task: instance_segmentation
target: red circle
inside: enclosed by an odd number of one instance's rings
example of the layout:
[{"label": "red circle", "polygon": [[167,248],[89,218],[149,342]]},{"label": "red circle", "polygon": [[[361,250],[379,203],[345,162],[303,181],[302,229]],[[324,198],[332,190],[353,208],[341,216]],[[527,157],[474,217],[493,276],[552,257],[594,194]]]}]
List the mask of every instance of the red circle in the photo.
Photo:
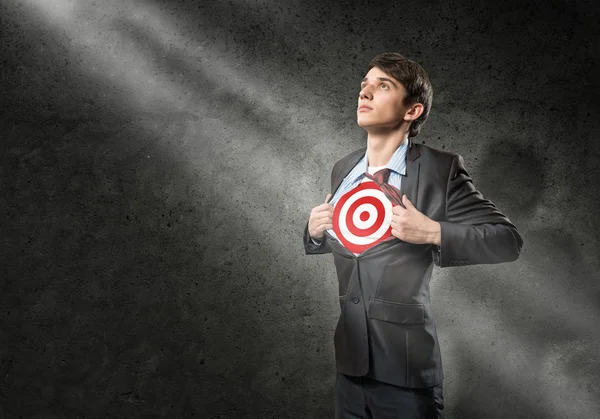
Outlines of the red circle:
[{"label": "red circle", "polygon": [[366,222],[369,217],[369,212],[365,210],[365,211],[362,212],[359,217],[362,222]]},{"label": "red circle", "polygon": [[[365,197],[358,198],[348,209],[346,216],[346,225],[350,233],[356,236],[365,237],[375,233],[381,226],[385,217],[385,208],[381,200],[374,196],[363,196]],[[376,207],[377,218],[371,227],[363,229],[357,227],[352,221],[352,217],[354,213],[359,206],[366,204],[371,204]]]}]

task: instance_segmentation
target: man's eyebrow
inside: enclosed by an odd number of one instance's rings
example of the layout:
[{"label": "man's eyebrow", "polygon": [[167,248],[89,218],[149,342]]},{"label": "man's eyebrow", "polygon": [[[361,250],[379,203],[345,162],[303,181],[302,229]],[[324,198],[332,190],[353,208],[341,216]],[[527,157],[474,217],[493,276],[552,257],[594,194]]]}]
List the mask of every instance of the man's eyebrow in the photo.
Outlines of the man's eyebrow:
[{"label": "man's eyebrow", "polygon": [[[377,77],[378,80],[383,81],[387,81],[389,82],[396,87],[397,87],[396,83],[394,83],[394,81],[388,78],[384,77]],[[361,84],[369,79],[366,77],[365,77],[361,80]]]}]

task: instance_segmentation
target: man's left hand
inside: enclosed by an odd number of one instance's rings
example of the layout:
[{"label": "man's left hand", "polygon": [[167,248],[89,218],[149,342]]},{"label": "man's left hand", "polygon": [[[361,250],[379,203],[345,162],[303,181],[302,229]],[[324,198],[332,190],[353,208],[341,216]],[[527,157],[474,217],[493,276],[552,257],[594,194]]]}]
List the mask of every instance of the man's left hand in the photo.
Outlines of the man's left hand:
[{"label": "man's left hand", "polygon": [[410,243],[419,244],[430,244],[441,245],[441,227],[439,223],[434,221],[417,210],[407,196],[403,194],[402,199],[405,209],[400,205],[393,206],[391,225],[392,229],[391,233],[399,239]]}]

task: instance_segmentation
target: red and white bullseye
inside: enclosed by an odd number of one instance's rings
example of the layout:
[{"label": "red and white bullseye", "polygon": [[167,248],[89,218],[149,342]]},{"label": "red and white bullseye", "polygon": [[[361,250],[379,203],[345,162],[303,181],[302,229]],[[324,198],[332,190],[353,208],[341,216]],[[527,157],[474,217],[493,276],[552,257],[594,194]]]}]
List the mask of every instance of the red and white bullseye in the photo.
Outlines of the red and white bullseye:
[{"label": "red and white bullseye", "polygon": [[339,239],[346,248],[356,254],[360,253],[386,239],[391,233],[392,204],[381,190],[376,183],[367,181],[362,183],[342,196],[334,207],[333,216],[333,229]]}]

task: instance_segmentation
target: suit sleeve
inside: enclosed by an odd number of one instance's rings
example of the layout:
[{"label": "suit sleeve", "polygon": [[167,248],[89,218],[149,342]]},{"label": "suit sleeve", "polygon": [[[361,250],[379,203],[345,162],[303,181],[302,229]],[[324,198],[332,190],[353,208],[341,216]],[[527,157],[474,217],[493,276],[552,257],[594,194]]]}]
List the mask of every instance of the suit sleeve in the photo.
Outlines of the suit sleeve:
[{"label": "suit sleeve", "polygon": [[309,255],[310,254],[320,254],[331,253],[332,251],[329,244],[329,238],[325,234],[322,239],[318,245],[313,242],[308,232],[308,221],[305,226],[303,239],[304,241],[305,254]]},{"label": "suit sleeve", "polygon": [[473,265],[478,264],[491,264],[514,261],[518,258],[523,244],[523,240],[516,227],[492,202],[484,198],[474,185],[464,166],[464,161],[461,155],[455,155],[452,161],[447,183],[446,196],[446,213],[445,220],[440,221],[441,231],[441,246],[433,246],[434,263],[440,267]]},{"label": "suit sleeve", "polygon": [[[322,239],[316,239],[320,244],[316,244],[310,236],[308,232],[308,222],[307,222],[304,229],[303,238],[303,242],[306,255],[313,254],[323,254],[332,252],[331,248],[329,244],[329,237],[325,234]],[[334,175],[336,172],[337,162],[333,168],[331,174],[331,185],[332,191],[334,186]]]}]

